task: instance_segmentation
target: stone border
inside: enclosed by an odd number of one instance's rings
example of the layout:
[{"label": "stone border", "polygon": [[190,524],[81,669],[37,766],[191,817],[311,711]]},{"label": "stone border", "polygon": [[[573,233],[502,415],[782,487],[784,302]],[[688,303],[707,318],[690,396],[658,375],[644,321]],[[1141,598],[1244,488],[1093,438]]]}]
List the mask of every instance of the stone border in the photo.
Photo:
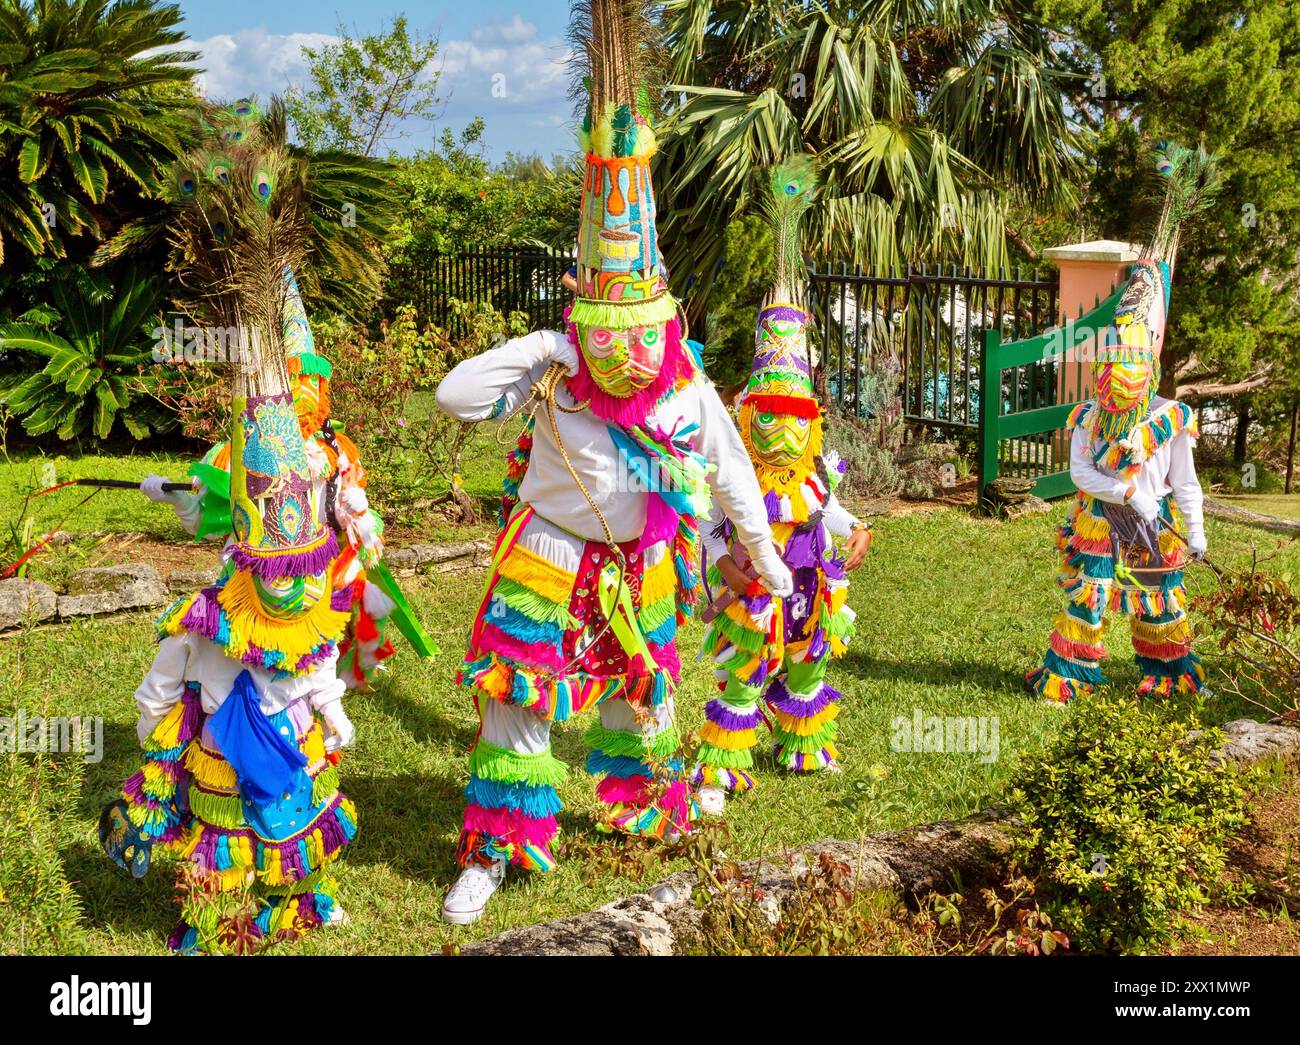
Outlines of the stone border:
[{"label": "stone border", "polygon": [[[888,890],[903,896],[921,895],[958,877],[967,888],[995,880],[1012,845],[1006,809],[993,808],[960,821],[943,821],[901,831],[877,832],[858,841],[822,840],[801,848],[789,858],[750,860],[741,865],[741,870],[765,895],[763,906],[772,905],[773,913],[793,893],[795,878],[806,870],[809,861],[824,853],[851,866],[862,889]],[[701,937],[701,914],[691,899],[698,879],[689,869],[673,875],[648,890],[587,913],[508,931],[461,947],[464,955],[574,955],[605,956],[682,954]],[[1300,754],[1300,728],[1241,719],[1223,725],[1226,741],[1218,756],[1245,765],[1275,756],[1293,758]]]},{"label": "stone border", "polygon": [[[29,624],[40,624],[165,606],[177,595],[191,592],[212,582],[214,570],[199,568],[169,570],[165,583],[155,567],[147,563],[126,563],[78,570],[68,580],[66,591],[61,593],[43,582],[21,576],[0,580],[0,633]],[[396,576],[411,577],[421,572],[446,573],[485,567],[490,564],[493,542],[483,539],[443,544],[421,543],[385,550],[385,561]]]}]

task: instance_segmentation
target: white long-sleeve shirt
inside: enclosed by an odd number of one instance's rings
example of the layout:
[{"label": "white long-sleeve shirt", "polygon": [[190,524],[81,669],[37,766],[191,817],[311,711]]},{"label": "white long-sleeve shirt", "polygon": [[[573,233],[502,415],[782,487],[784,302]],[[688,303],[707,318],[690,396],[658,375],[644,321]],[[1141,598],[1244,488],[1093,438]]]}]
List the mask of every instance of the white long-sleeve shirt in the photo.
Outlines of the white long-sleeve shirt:
[{"label": "white long-sleeve shirt", "polygon": [[140,715],[137,725],[137,734],[142,744],[183,695],[188,682],[198,682],[201,688],[201,702],[204,712],[210,715],[218,710],[232,691],[236,678],[244,669],[250,672],[264,714],[271,715],[304,698],[318,710],[342,698],[346,683],[336,675],[337,652],[318,663],[306,674],[279,678],[267,669],[246,665],[233,659],[209,639],[186,632],[162,639],[150,669],[136,691],[135,699]]},{"label": "white long-sleeve shirt", "polygon": [[[776,595],[790,591],[790,576],[773,545],[765,507],[749,457],[730,417],[713,387],[699,377],[656,408],[652,419],[668,433],[677,421],[699,425],[692,444],[716,468],[707,476],[713,497],[751,553],[760,576]],[[507,416],[526,399],[551,362],[571,349],[563,332],[544,330],[521,337],[457,365],[437,389],[437,404],[446,412],[467,422]],[[571,413],[557,409],[554,416],[571,463],[600,507],[617,542],[639,538],[646,520],[646,495],[633,481],[604,421],[588,410]],[[603,531],[571,477],[543,410],[536,423],[529,467],[521,483],[519,497],[545,519],[586,540],[603,541]],[[556,402],[564,406],[576,405],[566,387],[560,387]]]},{"label": "white long-sleeve shirt", "polygon": [[[1182,431],[1159,447],[1132,478],[1126,479],[1094,461],[1088,431],[1080,424],[1072,432],[1070,470],[1071,479],[1080,490],[1109,503],[1123,504],[1129,484],[1158,501],[1170,493],[1183,516],[1189,540],[1204,535],[1203,493],[1196,474],[1193,455],[1194,437],[1187,431]],[[1151,413],[1155,413],[1171,401],[1157,397],[1152,400]]]}]

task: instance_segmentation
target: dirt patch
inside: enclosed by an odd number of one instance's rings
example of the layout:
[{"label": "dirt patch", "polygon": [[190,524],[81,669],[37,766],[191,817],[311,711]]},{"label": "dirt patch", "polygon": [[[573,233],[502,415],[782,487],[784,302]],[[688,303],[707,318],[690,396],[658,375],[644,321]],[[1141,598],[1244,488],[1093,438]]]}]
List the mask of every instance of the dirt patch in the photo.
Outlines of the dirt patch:
[{"label": "dirt patch", "polygon": [[[1256,799],[1253,823],[1233,842],[1229,853],[1232,879],[1254,885],[1257,895],[1244,907],[1213,906],[1186,918],[1193,932],[1166,953],[1184,955],[1300,955],[1300,857],[1300,772],[1292,765],[1278,787]],[[1292,908],[1289,917],[1282,908],[1288,905]]]},{"label": "dirt patch", "polygon": [[154,567],[164,580],[173,570],[194,570],[210,567],[215,571],[219,564],[220,542],[213,541],[176,543],[159,541],[140,535],[105,537],[89,551],[86,566],[90,567],[128,563],[144,563]]}]

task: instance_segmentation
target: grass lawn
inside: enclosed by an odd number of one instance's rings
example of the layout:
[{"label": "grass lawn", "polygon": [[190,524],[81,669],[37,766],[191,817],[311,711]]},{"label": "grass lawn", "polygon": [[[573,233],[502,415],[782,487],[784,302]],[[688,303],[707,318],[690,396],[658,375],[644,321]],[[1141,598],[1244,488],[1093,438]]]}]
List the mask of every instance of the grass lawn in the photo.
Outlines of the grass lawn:
[{"label": "grass lawn", "polygon": [[[844,838],[972,813],[998,796],[1020,752],[1040,748],[1067,711],[1026,699],[1021,674],[1037,662],[1058,604],[1054,529],[1065,507],[1052,516],[1001,524],[946,508],[879,520],[874,551],[854,578],[850,600],[858,614],[858,637],[829,679],[846,694],[840,721],[844,774],[781,779],[764,762],[757,792],[729,804],[730,854],[743,858],[829,836]],[[318,932],[283,950],[301,953],[426,953],[442,945],[593,908],[649,884],[661,869],[639,882],[603,873],[613,841],[586,847],[547,878],[514,876],[476,927],[456,930],[437,921],[442,894],[454,875],[453,852],[465,778],[464,754],[477,728],[470,702],[452,680],[483,578],[478,572],[407,582],[408,591],[445,653],[433,662],[417,662],[403,647],[377,691],[348,701],[359,741],[342,762],[344,785],[358,804],[361,831],[341,865],[341,901],[353,916],[350,926]],[[131,696],[152,657],[150,615],[140,614],[20,631],[0,639],[0,714],[103,716],[105,758],[97,764],[5,754],[0,784],[0,952],[160,953],[175,916],[170,868],[162,861],[143,882],[131,881],[103,858],[94,835],[97,813],[139,761]],[[922,714],[995,716],[1000,757],[985,764],[977,756],[893,752],[891,719]],[[593,782],[582,770],[584,720],[556,731],[556,753],[573,767],[561,792],[563,837],[592,842]],[[1210,520],[1210,552],[1224,565],[1248,561],[1251,545],[1278,550],[1277,571],[1300,568],[1300,546]],[[678,706],[683,729],[697,729],[711,684],[706,667],[691,660],[702,631],[694,624],[681,637],[686,669]],[[1112,631],[1111,677],[1118,687],[1136,684],[1124,625]],[[1252,713],[1251,709],[1212,697],[1204,713],[1215,721]],[[140,472],[178,467],[153,459],[125,462]],[[82,460],[86,474],[109,474],[107,461]],[[1193,590],[1211,582],[1205,569],[1189,574]],[[140,498],[127,500],[137,513],[157,511]]]},{"label": "grass lawn", "polygon": [[1300,520],[1300,494],[1238,494],[1235,495],[1216,496],[1216,499],[1237,507],[1260,514],[1269,515],[1285,519]]}]

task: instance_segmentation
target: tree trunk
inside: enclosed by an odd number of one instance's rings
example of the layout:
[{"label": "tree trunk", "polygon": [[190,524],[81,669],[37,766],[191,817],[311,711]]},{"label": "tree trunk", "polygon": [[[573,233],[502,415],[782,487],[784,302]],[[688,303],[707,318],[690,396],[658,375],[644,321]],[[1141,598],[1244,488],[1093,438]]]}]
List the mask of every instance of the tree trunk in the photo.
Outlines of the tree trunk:
[{"label": "tree trunk", "polygon": [[1234,439],[1233,460],[1235,466],[1239,468],[1246,463],[1246,458],[1248,447],[1248,440],[1251,417],[1249,403],[1242,407],[1238,413]]}]

